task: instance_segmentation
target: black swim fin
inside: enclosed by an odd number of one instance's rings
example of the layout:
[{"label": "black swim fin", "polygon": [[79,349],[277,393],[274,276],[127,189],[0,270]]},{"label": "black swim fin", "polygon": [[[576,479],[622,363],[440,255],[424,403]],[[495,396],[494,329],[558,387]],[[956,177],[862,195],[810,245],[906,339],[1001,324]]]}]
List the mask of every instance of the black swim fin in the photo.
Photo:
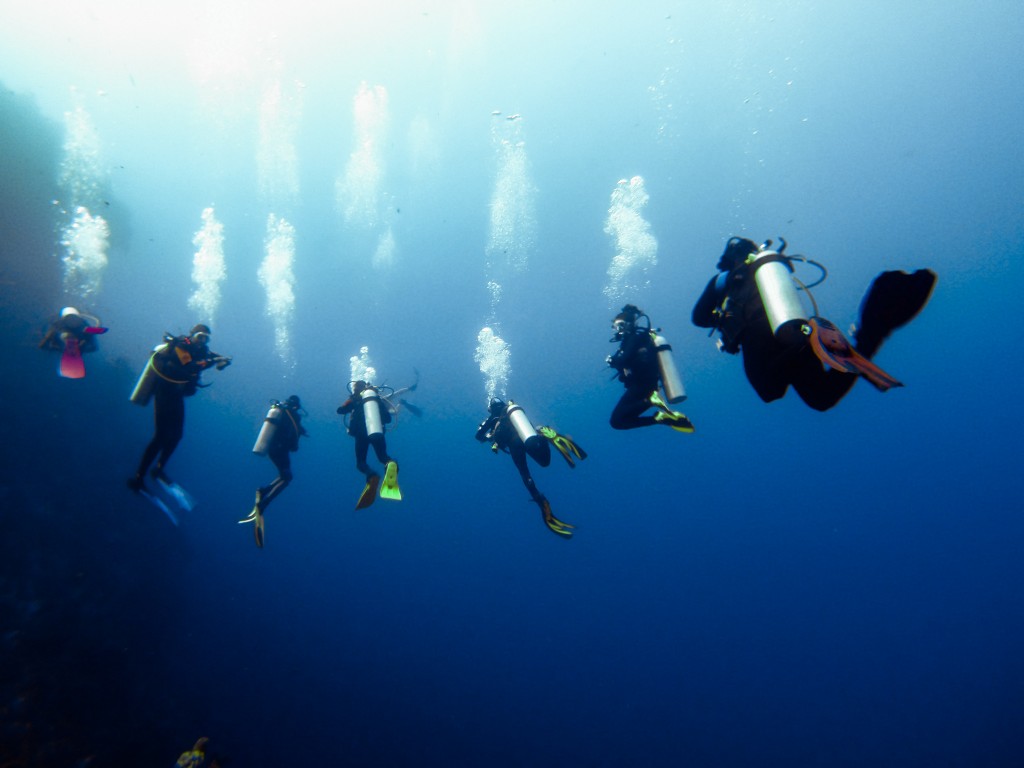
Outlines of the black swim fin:
[{"label": "black swim fin", "polygon": [[874,280],[863,300],[860,309],[860,322],[855,335],[857,352],[867,358],[872,358],[886,338],[895,330],[910,322],[926,305],[933,291],[937,278],[935,273],[926,268],[910,274],[900,271],[888,271],[881,274]]},{"label": "black swim fin", "polygon": [[402,406],[409,410],[409,412],[418,417],[422,417],[422,409],[416,406],[404,399],[400,399],[399,401]]}]

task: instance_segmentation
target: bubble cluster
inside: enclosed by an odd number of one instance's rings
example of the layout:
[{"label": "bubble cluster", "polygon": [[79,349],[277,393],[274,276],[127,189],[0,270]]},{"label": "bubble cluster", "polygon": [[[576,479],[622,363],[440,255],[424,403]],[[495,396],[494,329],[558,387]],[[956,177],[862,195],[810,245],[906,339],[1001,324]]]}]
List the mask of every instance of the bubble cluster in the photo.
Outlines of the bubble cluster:
[{"label": "bubble cluster", "polygon": [[611,303],[617,303],[646,287],[649,283],[647,276],[648,270],[657,264],[657,240],[650,232],[650,225],[640,213],[650,199],[641,176],[635,176],[628,180],[620,180],[613,191],[604,230],[609,235],[615,239],[616,252],[607,270],[608,280],[603,292]]},{"label": "bubble cluster", "polygon": [[286,363],[291,362],[290,328],[295,306],[293,263],[295,254],[295,228],[286,220],[270,214],[268,218],[265,242],[265,257],[258,271],[258,277],[266,292],[266,311],[275,326],[275,348],[282,361]]},{"label": "bubble cluster", "polygon": [[389,118],[387,89],[379,85],[372,87],[362,82],[353,101],[354,118],[355,148],[349,158],[344,175],[336,184],[336,199],[347,225],[372,229],[379,223],[383,172],[382,148],[387,138]]},{"label": "bubble cluster", "polygon": [[62,261],[64,266],[64,290],[67,295],[82,298],[89,298],[99,290],[103,270],[107,264],[107,252],[109,245],[110,232],[106,221],[101,216],[92,216],[86,208],[78,207],[71,223],[64,231],[61,243],[65,251]]},{"label": "bubble cluster", "polygon": [[373,366],[369,354],[369,350],[368,346],[362,346],[359,351],[359,355],[350,357],[350,381],[356,381],[361,380],[371,384],[373,383],[376,376],[376,370]]},{"label": "bubble cluster", "polygon": [[497,335],[491,327],[483,327],[479,333],[477,339],[478,344],[473,359],[478,363],[485,380],[485,388],[488,402],[495,397],[506,399],[509,376],[511,371],[510,360],[510,345]]},{"label": "bubble cluster", "polygon": [[216,217],[213,207],[208,207],[201,213],[202,226],[193,237],[193,244],[197,249],[193,258],[192,279],[196,287],[188,302],[189,307],[203,318],[204,322],[213,323],[221,299],[220,284],[226,277],[226,268],[223,244],[224,240],[223,225]]}]

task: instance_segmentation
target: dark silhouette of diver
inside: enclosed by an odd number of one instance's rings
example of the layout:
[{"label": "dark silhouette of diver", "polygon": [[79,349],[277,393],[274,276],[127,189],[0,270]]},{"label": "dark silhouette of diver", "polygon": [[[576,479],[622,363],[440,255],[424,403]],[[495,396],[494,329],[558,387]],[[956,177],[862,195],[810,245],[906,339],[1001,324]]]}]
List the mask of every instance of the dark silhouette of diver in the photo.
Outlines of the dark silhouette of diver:
[{"label": "dark silhouette of diver", "polygon": [[765,403],[781,398],[791,385],[809,407],[823,412],[835,406],[862,375],[881,391],[903,385],[871,362],[887,336],[914,318],[928,302],[936,281],[935,273],[925,268],[914,272],[886,271],[876,277],[862,300],[858,325],[853,346],[831,322],[817,315],[817,307],[808,319],[798,300],[792,262],[808,262],[825,272],[824,267],[804,257],[784,255],[786,244],[783,239],[778,251],[771,250],[771,240],[760,246],[748,239],[731,237],[717,265],[720,273],[711,279],[692,311],[693,324],[721,332],[720,349],[731,354],[742,353],[746,377]]},{"label": "dark silhouette of diver", "polygon": [[[354,440],[356,467],[368,480],[357,502],[356,510],[370,506],[376,498],[378,487],[382,498],[401,500],[401,493],[397,481],[398,463],[388,455],[384,431],[384,427],[392,421],[392,413],[395,409],[378,388],[361,379],[351,383],[351,395],[337,410],[338,415],[347,416],[347,432]],[[380,475],[367,464],[368,450],[372,446],[378,460],[385,468],[383,483]]]},{"label": "dark silhouette of diver", "polygon": [[152,398],[154,405],[155,433],[144,451],[135,474],[127,483],[134,492],[145,491],[145,473],[156,460],[151,472],[152,477],[169,486],[172,482],[165,472],[166,465],[183,436],[185,413],[184,398],[194,395],[201,385],[200,378],[203,371],[214,365],[220,371],[231,364],[231,359],[211,351],[208,346],[211,331],[206,325],[198,324],[185,336],[165,335],[164,342],[152,354],[132,396],[132,401],[144,405]]},{"label": "dark silhouette of diver", "polygon": [[291,482],[293,478],[290,463],[290,453],[298,451],[299,445],[299,438],[308,434],[301,423],[302,411],[300,399],[297,395],[293,395],[283,402],[274,401],[262,427],[253,450],[256,454],[264,453],[270,458],[278,473],[277,477],[270,483],[257,489],[254,506],[250,514],[238,523],[253,522],[257,547],[263,548],[264,543],[264,527],[263,514],[268,506]]},{"label": "dark silhouette of diver", "polygon": [[98,347],[96,336],[107,331],[96,317],[82,313],[73,307],[63,307],[58,317],[53,318],[43,338],[38,345],[40,349],[64,352],[68,338],[73,338],[77,341],[79,352],[83,354],[96,351]]},{"label": "dark silhouette of diver", "polygon": [[507,403],[495,397],[489,404],[487,417],[478,427],[474,438],[481,442],[490,442],[493,452],[504,451],[509,454],[532,499],[540,508],[545,525],[553,532],[565,538],[571,538],[573,526],[558,519],[554,516],[549,502],[536,486],[527,463],[527,454],[543,467],[549,466],[551,458],[550,445],[555,445],[571,467],[575,466],[573,458],[586,459],[586,453],[566,436],[560,435],[548,427],[534,428],[520,408],[511,401]]},{"label": "dark silhouette of diver", "polygon": [[[610,341],[620,343],[619,349],[605,361],[617,372],[616,378],[624,384],[625,391],[614,408],[610,418],[610,425],[616,430],[626,430],[658,424],[663,424],[683,433],[692,433],[695,427],[684,414],[670,409],[659,393],[662,376],[658,361],[658,353],[649,319],[640,309],[628,303],[613,320],[613,336]],[[656,413],[646,416],[642,414],[652,407],[657,409]],[[647,320],[646,327],[639,322],[643,317]]]}]

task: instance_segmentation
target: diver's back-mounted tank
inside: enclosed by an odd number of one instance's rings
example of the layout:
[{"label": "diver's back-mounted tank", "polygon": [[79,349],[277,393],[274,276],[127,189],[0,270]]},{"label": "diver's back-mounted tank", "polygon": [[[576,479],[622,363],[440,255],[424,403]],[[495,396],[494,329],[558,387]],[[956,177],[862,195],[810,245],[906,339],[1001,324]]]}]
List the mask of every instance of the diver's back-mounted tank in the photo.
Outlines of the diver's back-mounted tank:
[{"label": "diver's back-mounted tank", "polygon": [[807,322],[807,314],[800,300],[796,284],[792,276],[792,268],[787,258],[781,255],[781,251],[770,250],[766,243],[758,252],[752,263],[755,282],[774,336],[782,343],[795,345],[805,342],[805,329]]},{"label": "diver's back-mounted tank", "polygon": [[505,413],[523,444],[527,453],[542,466],[547,466],[550,461],[550,446],[547,439],[538,434],[522,408],[510,399]]},{"label": "diver's back-mounted tank", "polygon": [[383,407],[377,390],[371,386],[367,385],[360,395],[367,435],[368,437],[378,434],[383,434],[383,419],[381,409]]},{"label": "diver's back-mounted tank", "polygon": [[167,344],[162,344],[155,347],[142,371],[130,397],[130,402],[142,406],[148,405],[153,396],[157,380],[160,376],[155,367],[155,358],[157,354],[167,348]]},{"label": "diver's back-mounted tank", "polygon": [[253,454],[262,455],[266,454],[283,417],[283,406],[277,402],[273,402],[264,420],[257,438],[252,450]]},{"label": "diver's back-mounted tank", "polygon": [[656,348],[659,371],[666,397],[667,402],[671,404],[679,403],[685,400],[687,396],[681,377],[672,355],[672,348],[665,337],[656,330],[652,330],[651,335]]}]

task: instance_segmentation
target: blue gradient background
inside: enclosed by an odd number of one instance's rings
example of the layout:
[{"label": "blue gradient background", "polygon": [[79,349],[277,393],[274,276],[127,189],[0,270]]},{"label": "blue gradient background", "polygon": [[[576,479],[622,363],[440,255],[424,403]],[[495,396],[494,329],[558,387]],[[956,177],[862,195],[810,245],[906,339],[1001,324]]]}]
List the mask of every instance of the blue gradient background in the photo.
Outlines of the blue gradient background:
[{"label": "blue gradient background", "polygon": [[[336,11],[215,3],[223,29],[186,3],[175,20],[113,2],[82,8],[14,9],[0,34],[0,80],[7,118],[3,196],[4,403],[9,404],[2,467],[5,750],[25,720],[60,746],[34,764],[168,764],[201,734],[234,766],[475,766],[1020,765],[1024,751],[1024,638],[1018,329],[1024,161],[1020,148],[1023,13],[1016,2],[827,4],[770,2],[597,4],[340,4]],[[886,344],[875,361],[907,384],[883,396],[861,382],[833,412],[814,413],[793,396],[765,406],[746,384],[739,360],[721,354],[688,317],[728,236],[787,237],[792,249],[828,264],[830,279],[814,292],[824,314],[845,328],[871,278],[883,269],[935,268],[940,282],[925,312]],[[473,347],[489,311],[484,252],[497,164],[491,137],[494,110],[520,114],[536,209],[537,246],[525,271],[507,277],[498,316],[513,355],[509,392],[536,420],[574,435],[591,457],[572,472],[557,461],[534,475],[560,518],[578,526],[568,543],[546,531],[509,463],[471,439],[486,404]],[[228,275],[211,345],[235,362],[187,405],[187,432],[170,469],[201,502],[178,530],[123,487],[151,431],[151,414],[127,403],[135,375],[162,332],[188,329],[192,237],[211,203],[225,227]],[[655,429],[613,434],[606,420],[620,392],[603,365],[613,306],[601,294],[614,246],[602,228],[617,180],[641,174],[651,198],[643,213],[660,245],[650,285],[633,298],[669,336],[687,384],[694,436]],[[110,174],[111,263],[92,309],[111,327],[83,382],[57,380],[54,359],[33,349],[45,318],[64,302],[47,185],[53,182],[72,85],[95,121]],[[297,230],[294,370],[277,361],[258,278],[267,209],[254,193],[257,105],[270,60],[305,87],[297,149],[302,195],[289,217]],[[400,387],[419,369],[421,419],[403,418],[388,445],[402,467],[403,502],[351,511],[362,484],[338,416],[349,360],[365,344],[385,380]],[[388,88],[390,129],[381,156],[397,251],[390,271],[370,267],[375,239],[342,223],[333,188],[353,148],[352,99],[361,81]],[[268,399],[301,395],[311,435],[294,458],[295,482],[267,512],[267,548],[256,550],[249,528],[235,525],[274,470],[249,452]],[[256,52],[221,90],[200,87],[187,58],[197,36]],[[430,125],[435,163],[415,166],[407,129],[417,117]]]}]

